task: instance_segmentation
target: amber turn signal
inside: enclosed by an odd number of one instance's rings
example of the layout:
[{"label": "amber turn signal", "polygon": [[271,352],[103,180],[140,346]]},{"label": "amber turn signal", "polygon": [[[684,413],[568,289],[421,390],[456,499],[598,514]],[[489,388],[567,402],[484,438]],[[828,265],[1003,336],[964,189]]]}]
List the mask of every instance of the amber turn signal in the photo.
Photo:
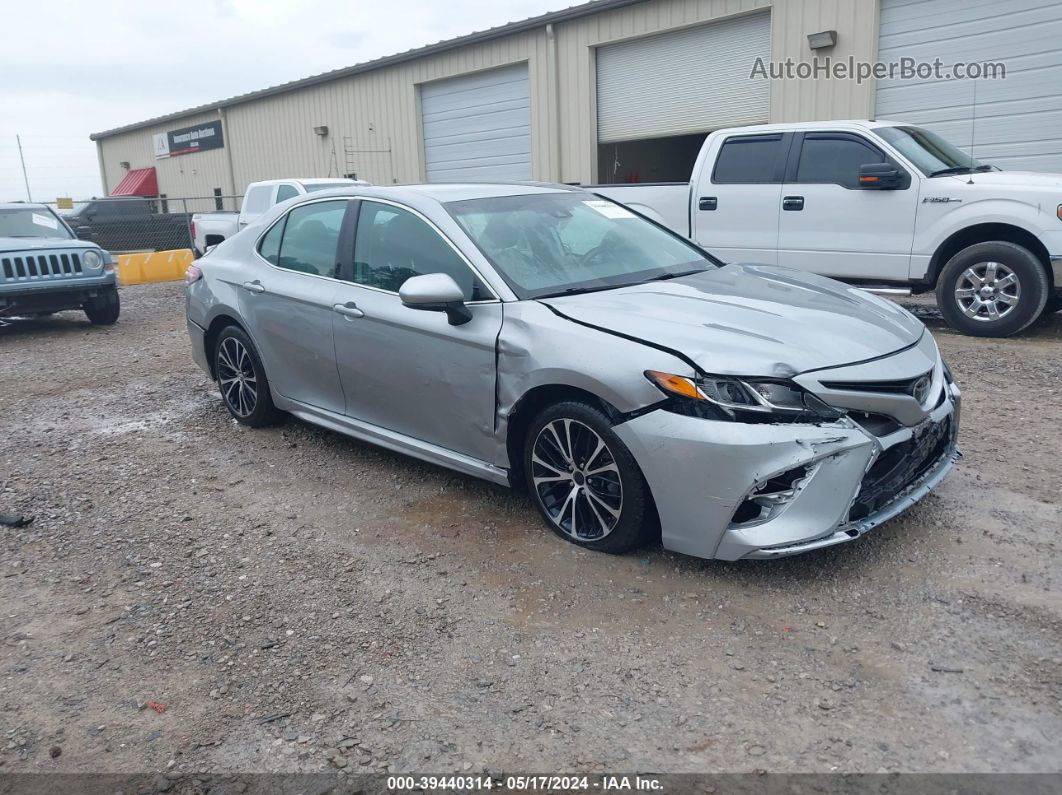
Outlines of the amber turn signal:
[{"label": "amber turn signal", "polygon": [[704,400],[705,398],[691,378],[657,371],[647,370],[644,374],[648,379],[664,391],[676,395],[697,400]]}]

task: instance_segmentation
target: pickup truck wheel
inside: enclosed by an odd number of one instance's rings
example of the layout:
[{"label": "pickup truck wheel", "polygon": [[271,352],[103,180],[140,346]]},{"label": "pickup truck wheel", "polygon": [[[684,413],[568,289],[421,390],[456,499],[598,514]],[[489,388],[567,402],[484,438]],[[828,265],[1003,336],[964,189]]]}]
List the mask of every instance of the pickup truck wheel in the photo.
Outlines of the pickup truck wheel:
[{"label": "pickup truck wheel", "polygon": [[947,324],[964,334],[987,337],[1006,337],[1022,331],[1041,315],[1049,296],[1049,284],[1047,274],[1040,260],[1028,249],[1010,242],[994,241],[972,245],[960,251],[947,262],[939,278],[936,291],[938,306]]},{"label": "pickup truck wheel", "polygon": [[222,330],[217,339],[214,354],[214,371],[217,377],[218,386],[228,411],[239,423],[256,428],[275,424],[283,415],[273,404],[269,384],[260,358],[251,340],[242,329],[230,325]]},{"label": "pickup truck wheel", "polygon": [[118,319],[120,312],[120,303],[117,287],[110,287],[100,295],[91,299],[83,305],[83,309],[90,322],[94,325],[113,325]]}]

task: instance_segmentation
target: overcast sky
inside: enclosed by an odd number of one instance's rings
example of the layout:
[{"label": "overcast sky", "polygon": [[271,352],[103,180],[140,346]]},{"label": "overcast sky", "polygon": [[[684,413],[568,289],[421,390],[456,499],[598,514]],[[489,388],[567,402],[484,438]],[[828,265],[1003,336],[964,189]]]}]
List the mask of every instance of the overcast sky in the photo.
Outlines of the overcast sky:
[{"label": "overcast sky", "polygon": [[457,36],[575,4],[572,0],[294,0],[171,0],[162,3],[139,0],[0,0],[0,201],[26,199],[15,135],[21,135],[32,196],[36,201],[53,201],[57,196],[86,197],[101,193],[95,145],[87,139],[89,134]]}]

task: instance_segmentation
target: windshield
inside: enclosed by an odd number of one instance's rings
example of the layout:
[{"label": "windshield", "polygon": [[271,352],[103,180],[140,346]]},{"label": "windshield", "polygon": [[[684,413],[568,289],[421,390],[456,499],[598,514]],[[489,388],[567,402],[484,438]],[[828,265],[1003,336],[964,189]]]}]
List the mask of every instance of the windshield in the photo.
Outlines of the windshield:
[{"label": "windshield", "polygon": [[917,127],[902,126],[900,127],[881,127],[874,130],[878,135],[898,150],[927,176],[943,171],[950,173],[962,172],[992,168],[973,158],[937,134]]},{"label": "windshield", "polygon": [[681,275],[714,267],[718,264],[704,252],[670,232],[632,213],[621,205],[580,191],[497,197],[446,203],[445,207],[521,299],[612,288]]},{"label": "windshield", "polygon": [[0,209],[0,237],[39,238],[53,238],[70,239],[72,235],[64,224],[48,209],[27,207],[28,208],[6,208]]}]

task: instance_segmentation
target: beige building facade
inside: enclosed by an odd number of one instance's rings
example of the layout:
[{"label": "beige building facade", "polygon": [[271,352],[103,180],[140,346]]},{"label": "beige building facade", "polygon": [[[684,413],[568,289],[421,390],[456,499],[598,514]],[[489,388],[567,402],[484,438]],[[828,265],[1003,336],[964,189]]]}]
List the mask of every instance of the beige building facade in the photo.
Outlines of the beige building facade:
[{"label": "beige building facade", "polygon": [[[608,181],[673,181],[687,174],[703,135],[720,126],[796,120],[867,117],[873,115],[875,86],[872,81],[773,79],[749,76],[756,61],[809,62],[814,58],[874,60],[879,42],[879,0],[602,0],[319,76],[93,135],[105,190],[110,194],[130,170],[155,167],[159,193],[173,198],[241,194],[248,182],[270,178],[356,175],[377,184],[500,179],[524,179],[589,184]],[[156,146],[174,133],[220,123],[222,146],[157,157]],[[834,45],[811,50],[809,34],[834,31]]]}]

